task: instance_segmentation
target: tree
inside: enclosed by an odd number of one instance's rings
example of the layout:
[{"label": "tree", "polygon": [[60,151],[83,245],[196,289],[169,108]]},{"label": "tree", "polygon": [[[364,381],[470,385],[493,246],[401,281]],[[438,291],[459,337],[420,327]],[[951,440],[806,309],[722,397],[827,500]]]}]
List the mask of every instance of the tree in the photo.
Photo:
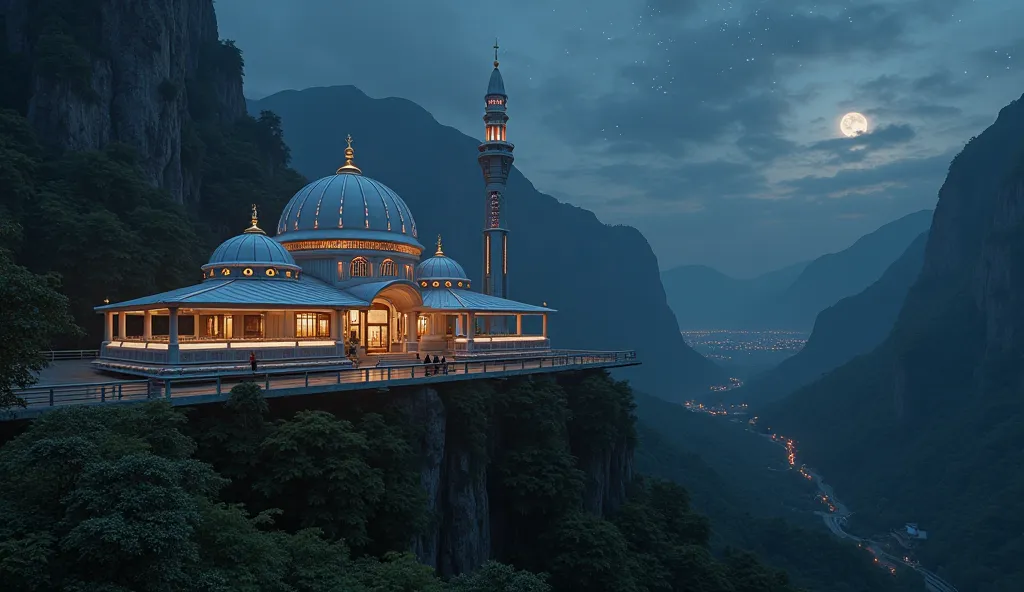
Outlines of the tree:
[{"label": "tree", "polygon": [[[0,246],[0,302],[4,303],[0,311],[0,348],[0,409],[8,409],[14,406],[24,406],[25,402],[15,394],[14,389],[27,387],[36,381],[36,374],[46,366],[47,362],[42,352],[50,347],[56,337],[64,335],[77,335],[80,331],[69,312],[68,299],[59,292],[60,282],[54,274],[39,276],[14,263],[8,251]],[[17,232],[10,223],[0,220],[0,238]]]},{"label": "tree", "polygon": [[546,574],[536,574],[493,561],[489,561],[470,574],[463,574],[451,580],[447,588],[448,592],[551,592],[551,587],[547,582]]}]

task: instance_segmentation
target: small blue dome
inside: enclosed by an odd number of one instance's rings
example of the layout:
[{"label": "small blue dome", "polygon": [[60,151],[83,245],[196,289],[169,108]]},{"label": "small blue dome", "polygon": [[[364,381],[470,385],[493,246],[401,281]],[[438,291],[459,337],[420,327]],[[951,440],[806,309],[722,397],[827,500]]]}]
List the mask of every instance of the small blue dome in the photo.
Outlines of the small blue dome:
[{"label": "small blue dome", "polygon": [[470,281],[461,265],[453,259],[444,255],[441,244],[441,239],[439,235],[437,246],[437,250],[434,256],[419,263],[415,271],[415,277],[421,288],[431,287],[436,288],[442,287],[450,288],[454,287],[465,288],[470,288]]},{"label": "small blue dome", "polygon": [[496,64],[491,74],[486,95],[495,95],[506,96],[506,94],[502,76]]},{"label": "small blue dome", "polygon": [[221,244],[213,253],[204,268],[223,265],[271,265],[297,267],[296,263],[291,254],[279,243],[262,232],[247,232],[231,238]]}]

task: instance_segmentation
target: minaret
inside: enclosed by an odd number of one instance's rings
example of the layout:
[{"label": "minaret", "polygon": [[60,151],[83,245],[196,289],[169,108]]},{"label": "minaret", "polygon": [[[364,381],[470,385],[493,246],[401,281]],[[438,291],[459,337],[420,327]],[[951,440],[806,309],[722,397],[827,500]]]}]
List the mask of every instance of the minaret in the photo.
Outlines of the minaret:
[{"label": "minaret", "polygon": [[[483,172],[485,183],[485,223],[483,233],[484,250],[483,293],[508,299],[507,248],[508,233],[505,206],[505,192],[507,179],[514,159],[513,154],[514,146],[506,141],[506,125],[508,118],[506,111],[507,98],[502,77],[498,67],[498,44],[496,40],[494,47],[495,52],[494,69],[491,74],[485,99],[485,141],[480,144],[478,160]],[[502,332],[503,322],[491,322],[491,331]]]}]

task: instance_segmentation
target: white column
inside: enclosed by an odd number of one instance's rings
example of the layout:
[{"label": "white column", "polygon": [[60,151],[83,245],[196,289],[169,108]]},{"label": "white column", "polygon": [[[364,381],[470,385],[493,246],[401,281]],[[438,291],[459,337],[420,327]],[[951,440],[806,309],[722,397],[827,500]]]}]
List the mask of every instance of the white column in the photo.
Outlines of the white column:
[{"label": "white column", "polygon": [[193,314],[193,320],[194,324],[193,335],[194,338],[198,338],[200,334],[200,316],[198,312]]},{"label": "white column", "polygon": [[108,311],[104,313],[105,318],[104,335],[104,341],[108,342],[112,341],[113,337],[113,313]]},{"label": "white column", "polygon": [[516,318],[516,332],[515,330],[516,335],[521,336],[522,334],[522,315],[517,313]]},{"label": "white column", "polygon": [[177,308],[169,308],[169,327],[168,350],[168,362],[172,364],[177,364],[179,360],[178,317],[178,312]]},{"label": "white column", "polygon": [[542,317],[542,336],[546,338],[547,336],[547,314],[543,312]]},{"label": "white column", "polygon": [[118,334],[121,339],[126,339],[126,318],[127,314],[125,310],[118,313]]},{"label": "white column", "polygon": [[152,340],[152,311],[147,309],[144,313],[144,331],[143,336],[144,340],[148,342]]}]

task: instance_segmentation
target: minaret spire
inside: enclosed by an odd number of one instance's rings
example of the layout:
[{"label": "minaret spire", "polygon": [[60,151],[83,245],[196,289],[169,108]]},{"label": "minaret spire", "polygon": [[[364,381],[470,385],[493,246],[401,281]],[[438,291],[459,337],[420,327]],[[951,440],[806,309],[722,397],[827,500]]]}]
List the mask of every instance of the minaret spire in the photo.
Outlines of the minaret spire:
[{"label": "minaret spire", "polygon": [[[485,139],[479,148],[478,160],[485,179],[485,221],[483,233],[483,293],[507,299],[509,294],[507,266],[508,236],[505,208],[505,196],[506,184],[513,161],[513,145],[506,140],[507,112],[507,97],[502,76],[499,68],[498,53],[499,45],[496,38],[493,48],[495,52],[494,66],[485,96]],[[503,317],[488,317],[491,331],[502,333],[504,326]]]}]

